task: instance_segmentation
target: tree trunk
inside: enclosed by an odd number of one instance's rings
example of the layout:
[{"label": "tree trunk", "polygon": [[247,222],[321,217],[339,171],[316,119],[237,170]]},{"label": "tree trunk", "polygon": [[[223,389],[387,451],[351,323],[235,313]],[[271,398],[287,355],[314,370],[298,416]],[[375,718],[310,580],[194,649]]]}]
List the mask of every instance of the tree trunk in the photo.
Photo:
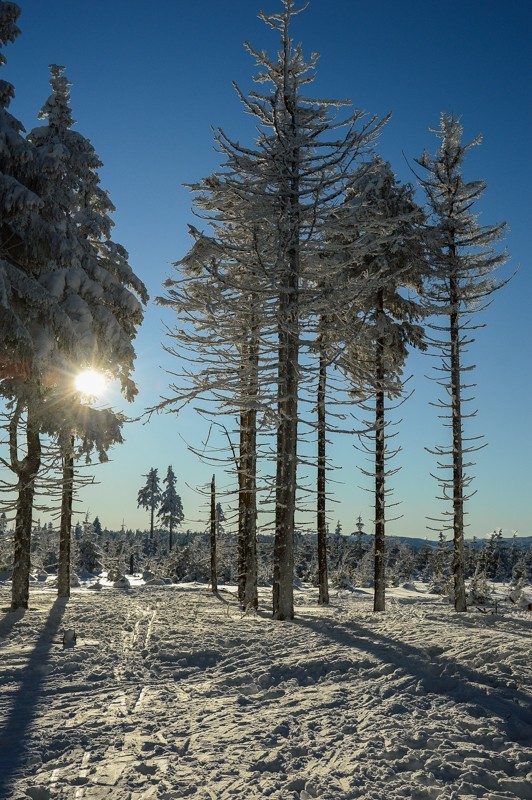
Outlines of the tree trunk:
[{"label": "tree trunk", "polygon": [[71,549],[71,529],[73,494],[74,470],[74,439],[73,435],[70,439],[70,449],[63,456],[63,478],[60,529],[58,575],[58,598],[70,598],[70,571]]},{"label": "tree trunk", "polygon": [[10,426],[10,438],[11,462],[18,477],[18,494],[16,508],[16,519],[14,537],[14,562],[12,580],[12,592],[11,611],[28,607],[29,598],[30,560],[33,503],[35,490],[35,482],[40,465],[41,457],[41,447],[38,427],[33,418],[32,413],[29,409],[26,424],[26,436],[27,452],[22,461],[18,461],[17,452],[17,432],[21,411],[17,409]]},{"label": "tree trunk", "polygon": [[170,517],[169,526],[169,553],[173,552],[172,551],[173,545],[173,530],[172,517]]},{"label": "tree trunk", "polygon": [[295,109],[296,101],[287,71],[290,42],[286,37],[283,42],[285,56],[284,67],[284,106],[291,119],[291,128],[284,145],[291,153],[289,172],[283,202],[284,209],[280,220],[282,257],[285,262],[285,274],[281,278],[279,297],[278,337],[278,420],[275,528],[273,583],[273,618],[280,620],[294,619],[293,581],[294,571],[294,537],[297,467],[298,384],[299,374],[299,293],[300,265],[300,188],[299,184],[300,154],[297,142],[299,131]]},{"label": "tree trunk", "polygon": [[451,380],[451,397],[453,444],[453,541],[454,545],[453,562],[454,590],[454,603],[455,611],[462,612],[467,610],[465,589],[464,546],[463,450],[462,431],[461,388],[459,301],[459,292],[458,279],[454,276],[450,276],[450,358]]},{"label": "tree trunk", "polygon": [[[281,320],[279,335],[278,423],[277,450],[276,514],[275,527],[273,590],[273,617],[279,620],[294,619],[293,588],[294,562],[293,544],[295,517],[296,482],[297,466],[297,413],[299,340],[297,318],[298,314],[296,269],[292,268],[290,277],[289,290],[282,293],[280,306]],[[297,254],[292,259],[297,262]]]},{"label": "tree trunk", "polygon": [[326,493],[326,406],[325,402],[326,392],[327,366],[324,347],[320,337],[320,357],[317,402],[317,426],[318,448],[317,479],[317,539],[318,561],[318,582],[319,590],[318,603],[322,605],[329,605],[327,557]]},{"label": "tree trunk", "polygon": [[[258,395],[258,372],[259,360],[258,327],[252,317],[249,343],[242,356],[242,393],[248,400],[250,407],[242,411],[240,418],[239,496],[238,579],[238,594],[242,609],[258,608],[258,578],[256,532],[257,518],[256,487],[257,447],[257,413],[254,405]],[[254,298],[250,298],[253,307]]]},{"label": "tree trunk", "polygon": [[216,506],[215,483],[215,477],[213,474],[211,484],[211,501],[210,524],[210,560],[211,582],[211,589],[213,593],[217,593],[218,589],[217,580],[217,569],[216,546]]},{"label": "tree trunk", "polygon": [[[384,350],[385,346],[384,337],[378,336],[376,344],[376,383],[375,406],[375,539],[374,584],[374,611],[385,611],[385,606],[385,400],[383,388],[384,376]],[[377,318],[384,313],[383,291],[379,289],[377,303]]]},{"label": "tree trunk", "polygon": [[153,545],[154,523],[154,516],[155,506],[153,502],[152,501],[151,507],[150,528],[150,537],[151,549],[153,555]]},{"label": "tree trunk", "polygon": [[256,524],[257,515],[256,502],[256,410],[246,410],[241,416],[240,445],[240,469],[239,481],[240,485],[239,502],[239,600],[243,609],[258,607],[257,577]]}]

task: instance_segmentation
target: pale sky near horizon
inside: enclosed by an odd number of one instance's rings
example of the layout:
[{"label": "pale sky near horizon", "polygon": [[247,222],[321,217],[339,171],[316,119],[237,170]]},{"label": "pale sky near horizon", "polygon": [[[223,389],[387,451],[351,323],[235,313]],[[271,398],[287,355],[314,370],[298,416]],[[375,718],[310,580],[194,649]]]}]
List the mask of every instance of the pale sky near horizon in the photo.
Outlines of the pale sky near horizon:
[{"label": "pale sky near horizon", "polygon": [[[532,58],[529,42],[532,6],[519,0],[450,0],[444,4],[431,0],[365,2],[358,0],[311,0],[309,8],[294,21],[293,33],[308,55],[315,50],[321,54],[311,96],[350,100],[370,114],[393,114],[381,137],[378,150],[404,181],[415,181],[408,164],[425,149],[434,152],[438,141],[428,129],[437,127],[441,110],[461,115],[467,141],[482,133],[484,143],[470,152],[464,171],[467,179],[484,179],[489,186],[477,207],[483,225],[507,220],[510,230],[505,243],[511,258],[500,277],[519,271],[478,321],[485,324],[471,349],[478,416],[467,425],[466,435],[484,434],[489,445],[477,454],[467,536],[483,536],[496,528],[532,536],[531,321],[532,274],[529,263],[532,112],[529,99]],[[114,238],[128,249],[132,268],[147,285],[151,300],[136,342],[139,397],[131,408],[114,396],[111,402],[134,417],[164,396],[170,379],[165,371],[179,368],[162,348],[165,325],[172,326],[172,314],[153,304],[172,266],[190,247],[187,223],[198,224],[191,211],[191,194],[183,184],[205,177],[220,164],[213,146],[212,127],[220,126],[234,138],[251,144],[254,131],[232,88],[233,79],[246,91],[252,88],[253,61],[241,44],[245,41],[274,53],[278,47],[275,35],[257,17],[258,10],[279,11],[279,0],[162,0],[158,3],[97,0],[21,0],[20,37],[6,49],[7,63],[0,76],[14,84],[16,96],[10,109],[28,130],[37,124],[37,113],[49,93],[48,64],[63,64],[72,83],[72,106],[77,129],[93,143],[103,162],[101,182],[116,206]],[[184,440],[200,448],[208,429],[189,408],[181,416],[154,416],[148,424],[133,423],[125,428],[126,443],[111,452],[111,463],[94,468],[98,485],[84,491],[78,510],[112,529],[148,527],[148,514],[136,505],[137,493],[150,467],[157,467],[162,480],[169,464],[173,465],[186,516],[183,527],[204,528],[208,519],[192,487],[209,482],[213,469],[188,452]],[[389,534],[427,536],[427,517],[437,516],[444,506],[435,499],[441,492],[429,473],[436,470],[435,458],[424,449],[445,442],[446,434],[431,403],[437,400],[436,386],[424,376],[432,373],[432,358],[415,354],[408,363],[414,395],[401,409],[399,472],[392,480],[398,520],[388,525]],[[330,452],[335,465],[331,530],[340,518],[345,533],[352,531],[359,513],[371,531],[372,505],[371,482],[358,471],[365,463],[350,441],[334,439]],[[300,520],[305,528],[314,526],[311,514]],[[220,468],[219,485],[228,485]]]}]

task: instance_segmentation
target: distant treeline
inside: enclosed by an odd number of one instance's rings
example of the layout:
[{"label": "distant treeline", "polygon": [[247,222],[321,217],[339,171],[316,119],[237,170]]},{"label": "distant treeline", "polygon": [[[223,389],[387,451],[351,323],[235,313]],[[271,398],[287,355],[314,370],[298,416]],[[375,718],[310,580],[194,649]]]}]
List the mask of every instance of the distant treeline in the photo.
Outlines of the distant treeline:
[{"label": "distant treeline", "polygon": [[[72,566],[74,572],[99,574],[109,572],[116,576],[147,571],[156,576],[174,581],[210,581],[210,534],[206,532],[174,532],[171,551],[167,531],[155,529],[152,539],[149,532],[137,530],[111,531],[104,529],[96,522],[96,526],[77,526],[73,535]],[[386,546],[386,572],[389,585],[399,585],[416,580],[426,581],[444,593],[452,578],[452,543],[441,534],[438,541],[389,537]],[[487,540],[466,540],[466,578],[518,583],[532,582],[532,549],[530,537],[506,539],[496,530]],[[329,579],[333,587],[373,587],[374,553],[373,537],[360,533],[347,537],[335,533],[328,537]],[[32,566],[34,573],[54,574],[57,570],[59,535],[52,527],[45,528],[34,532],[32,543]],[[309,533],[295,535],[295,581],[317,585],[318,575],[316,535]],[[235,534],[223,532],[221,527],[217,544],[217,564],[218,580],[222,583],[237,583],[237,539]],[[258,535],[259,585],[271,585],[274,542],[272,536]],[[11,568],[12,550],[11,536],[6,531],[0,540],[0,569],[5,572]]]}]

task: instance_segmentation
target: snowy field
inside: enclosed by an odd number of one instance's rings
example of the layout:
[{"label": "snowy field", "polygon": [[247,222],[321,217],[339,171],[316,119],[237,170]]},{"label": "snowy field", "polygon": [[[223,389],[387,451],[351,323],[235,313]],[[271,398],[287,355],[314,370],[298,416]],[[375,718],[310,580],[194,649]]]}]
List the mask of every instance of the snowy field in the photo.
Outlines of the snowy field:
[{"label": "snowy field", "polygon": [[[136,586],[126,591],[104,587],[101,591],[77,588],[66,605],[57,602],[53,589],[32,583],[31,611],[8,613],[10,585],[0,584],[0,798],[83,800],[172,800],[185,797],[208,800],[271,798],[275,800],[341,800],[350,798],[435,800],[532,798],[532,612],[512,608],[497,614],[455,614],[441,599],[418,588],[389,591],[387,614],[372,614],[370,591],[332,593],[332,606],[318,609],[314,589],[296,591],[296,622],[273,622],[269,616],[270,593],[261,593],[265,611],[242,616],[232,592],[225,590],[215,597],[202,585]],[[63,647],[64,631],[76,629],[77,643]]]}]

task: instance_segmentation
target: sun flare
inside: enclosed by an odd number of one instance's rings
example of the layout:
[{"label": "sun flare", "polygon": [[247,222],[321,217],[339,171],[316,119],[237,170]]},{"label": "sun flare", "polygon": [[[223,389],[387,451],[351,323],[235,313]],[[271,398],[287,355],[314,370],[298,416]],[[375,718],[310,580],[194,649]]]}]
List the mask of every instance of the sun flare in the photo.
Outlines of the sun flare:
[{"label": "sun flare", "polygon": [[104,393],[106,389],[107,383],[105,376],[99,371],[92,369],[86,369],[79,373],[75,379],[75,387],[78,392],[86,398],[99,399]]}]

